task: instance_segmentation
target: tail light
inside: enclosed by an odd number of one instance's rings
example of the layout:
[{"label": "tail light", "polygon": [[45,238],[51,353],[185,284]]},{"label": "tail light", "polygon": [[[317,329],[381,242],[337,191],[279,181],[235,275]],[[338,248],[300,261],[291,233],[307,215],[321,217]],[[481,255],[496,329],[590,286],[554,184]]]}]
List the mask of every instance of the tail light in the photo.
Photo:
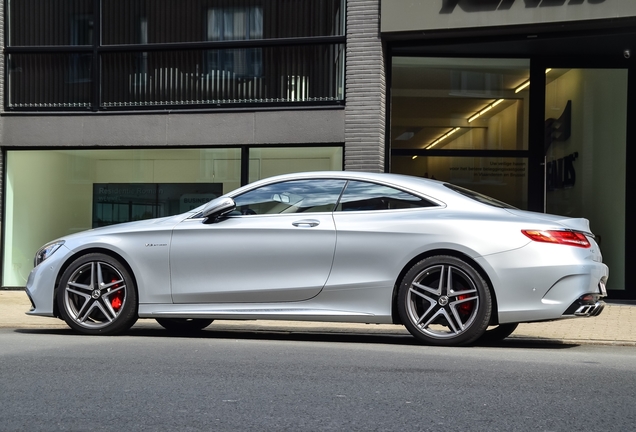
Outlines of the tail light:
[{"label": "tail light", "polygon": [[583,248],[587,248],[591,247],[586,235],[580,232],[563,230],[521,230],[522,233],[533,241],[560,244],[574,246]]}]

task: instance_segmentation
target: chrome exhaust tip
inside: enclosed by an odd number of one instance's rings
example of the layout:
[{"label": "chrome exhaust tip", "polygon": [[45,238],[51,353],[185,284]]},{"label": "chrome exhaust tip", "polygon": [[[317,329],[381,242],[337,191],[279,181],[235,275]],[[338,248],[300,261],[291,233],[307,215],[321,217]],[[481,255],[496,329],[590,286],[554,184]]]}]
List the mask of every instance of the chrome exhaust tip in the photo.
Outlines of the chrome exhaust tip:
[{"label": "chrome exhaust tip", "polygon": [[598,316],[602,312],[605,307],[605,302],[601,300],[602,296],[595,294],[587,294],[582,296],[570,305],[563,315],[565,316],[590,317]]}]

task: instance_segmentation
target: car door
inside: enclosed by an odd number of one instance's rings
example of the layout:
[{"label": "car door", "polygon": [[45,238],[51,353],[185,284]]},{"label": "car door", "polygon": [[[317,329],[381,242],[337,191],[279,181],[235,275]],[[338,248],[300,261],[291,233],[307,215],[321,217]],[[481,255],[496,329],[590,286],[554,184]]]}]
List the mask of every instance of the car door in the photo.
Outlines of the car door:
[{"label": "car door", "polygon": [[318,294],[325,284],[331,269],[335,248],[336,236],[332,211],[345,184],[344,180],[306,179],[269,184],[249,191],[234,198],[237,205],[236,211],[226,219],[207,225],[201,219],[185,220],[174,229],[170,254],[172,296],[175,303],[256,302],[285,302],[306,300]]},{"label": "car door", "polygon": [[393,285],[400,270],[435,234],[434,225],[429,222],[438,216],[441,204],[393,187],[364,181],[351,180],[346,186],[334,215],[337,234],[337,242],[333,268],[325,290],[336,290],[360,288],[368,291]]}]

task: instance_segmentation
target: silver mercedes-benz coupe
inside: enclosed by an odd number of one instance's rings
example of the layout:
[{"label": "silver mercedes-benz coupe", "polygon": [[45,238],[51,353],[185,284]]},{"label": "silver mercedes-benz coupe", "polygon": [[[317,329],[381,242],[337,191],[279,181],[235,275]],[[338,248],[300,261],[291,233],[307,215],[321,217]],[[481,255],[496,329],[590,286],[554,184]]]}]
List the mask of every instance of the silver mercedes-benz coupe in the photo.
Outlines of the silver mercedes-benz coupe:
[{"label": "silver mercedes-benz coupe", "polygon": [[518,323],[597,315],[603,310],[608,271],[586,220],[518,210],[491,198],[448,183],[402,175],[349,172],[315,172],[279,176],[255,182],[224,195],[193,211],[175,216],[120,224],[70,235],[47,244],[38,251],[25,289],[33,305],[28,314],[63,318],[78,333],[111,335],[127,331],[139,318],[153,318],[169,330],[201,330],[217,319],[265,319],[402,324],[423,343],[439,345],[466,345],[479,340],[499,340],[511,335]]}]

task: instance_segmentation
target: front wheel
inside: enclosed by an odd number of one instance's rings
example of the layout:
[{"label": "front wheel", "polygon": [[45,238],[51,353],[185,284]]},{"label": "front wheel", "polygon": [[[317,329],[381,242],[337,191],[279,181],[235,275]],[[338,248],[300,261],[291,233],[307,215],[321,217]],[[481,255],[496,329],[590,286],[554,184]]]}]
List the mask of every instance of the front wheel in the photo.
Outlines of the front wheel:
[{"label": "front wheel", "polygon": [[214,321],[211,319],[189,319],[167,318],[157,318],[156,320],[161,326],[170,331],[179,332],[193,332],[201,330],[210,325]]},{"label": "front wheel", "polygon": [[487,283],[475,268],[463,260],[456,257],[439,255],[427,258],[413,265],[403,278],[398,291],[398,308],[401,320],[413,336],[427,344],[451,346],[460,346],[472,343],[484,333],[489,323],[492,311],[491,294]]},{"label": "front wheel", "polygon": [[134,280],[125,266],[113,257],[99,253],[90,253],[75,259],[63,274],[57,289],[57,302],[60,315],[69,326],[80,333],[111,335],[121,333],[129,329],[137,321],[137,293]]}]

